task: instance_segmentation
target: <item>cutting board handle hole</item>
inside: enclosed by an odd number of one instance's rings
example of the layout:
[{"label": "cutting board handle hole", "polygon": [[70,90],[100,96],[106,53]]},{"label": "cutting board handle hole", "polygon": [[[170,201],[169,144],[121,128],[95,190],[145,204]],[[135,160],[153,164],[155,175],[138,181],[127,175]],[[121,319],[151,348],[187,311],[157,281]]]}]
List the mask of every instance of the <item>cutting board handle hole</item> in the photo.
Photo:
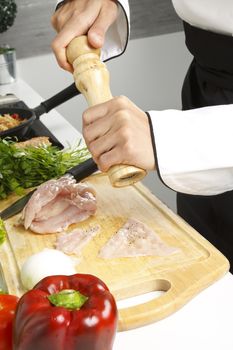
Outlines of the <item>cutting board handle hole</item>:
[{"label": "cutting board handle hole", "polygon": [[[170,281],[158,279],[160,280],[155,280],[150,283],[150,285],[144,286],[143,289],[147,289],[147,291],[143,291],[138,295],[137,295],[117,301],[117,305],[118,309],[121,309],[135,306],[141,304],[145,303],[158,298],[164,295],[171,287],[171,283],[169,282]],[[135,287],[136,291],[137,287]]]}]

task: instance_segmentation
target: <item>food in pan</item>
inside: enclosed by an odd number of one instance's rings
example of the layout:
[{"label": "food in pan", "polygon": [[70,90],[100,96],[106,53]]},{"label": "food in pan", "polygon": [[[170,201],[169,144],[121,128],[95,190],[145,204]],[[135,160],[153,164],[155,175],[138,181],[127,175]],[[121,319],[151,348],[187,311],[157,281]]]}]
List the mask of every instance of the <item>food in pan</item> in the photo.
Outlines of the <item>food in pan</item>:
[{"label": "food in pan", "polygon": [[25,141],[23,141],[15,143],[15,147],[23,149],[23,148],[32,147],[37,147],[50,146],[52,145],[48,137],[44,136],[40,136],[38,137],[34,137]]},{"label": "food in pan", "polygon": [[66,229],[69,225],[83,221],[95,214],[97,207],[95,193],[94,189],[84,183],[77,183],[75,179],[70,175],[66,175],[58,179],[52,179],[41,185],[38,188],[34,193],[23,210],[22,217],[25,229],[29,229],[34,232],[42,234],[60,232]]},{"label": "food in pan", "polygon": [[3,131],[4,131],[17,126],[21,124],[21,123],[25,121],[26,120],[22,118],[16,113],[12,114],[6,114],[0,115],[0,132]]},{"label": "food in pan", "polygon": [[166,256],[178,252],[177,248],[169,246],[161,240],[161,238],[150,228],[145,224],[131,217],[102,248],[99,253],[99,257],[104,258],[118,258],[125,257],[148,256]]},{"label": "food in pan", "polygon": [[88,229],[76,228],[69,232],[63,232],[65,233],[59,235],[56,242],[56,249],[60,250],[65,253],[71,255],[69,254],[74,254],[79,255],[81,251],[88,243],[94,237],[100,232],[100,227],[99,225],[95,225],[87,228]]},{"label": "food in pan", "polygon": [[69,169],[81,163],[90,157],[90,154],[86,147],[79,144],[62,150],[48,143],[45,138],[33,139],[26,141],[23,148],[21,143],[18,144],[15,140],[9,138],[5,139],[0,139],[0,199],[6,198],[9,194],[13,192],[19,195],[25,194],[24,189],[37,186],[46,181],[52,178],[62,176]]}]

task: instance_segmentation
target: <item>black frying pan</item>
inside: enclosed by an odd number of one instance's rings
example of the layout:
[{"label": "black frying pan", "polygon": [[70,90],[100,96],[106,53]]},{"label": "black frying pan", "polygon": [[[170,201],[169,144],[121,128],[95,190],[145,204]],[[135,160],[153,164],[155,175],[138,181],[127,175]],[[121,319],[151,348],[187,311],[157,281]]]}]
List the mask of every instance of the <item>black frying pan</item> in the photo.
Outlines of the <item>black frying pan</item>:
[{"label": "black frying pan", "polygon": [[49,112],[49,111],[70,99],[81,93],[77,89],[74,83],[47,100],[43,101],[40,105],[32,109],[27,108],[7,107],[0,107],[0,115],[7,114],[13,114],[17,113],[21,118],[26,120],[17,126],[4,131],[0,131],[0,138],[4,138],[8,136],[16,136],[20,140],[25,136],[28,130],[32,123],[42,115]]}]

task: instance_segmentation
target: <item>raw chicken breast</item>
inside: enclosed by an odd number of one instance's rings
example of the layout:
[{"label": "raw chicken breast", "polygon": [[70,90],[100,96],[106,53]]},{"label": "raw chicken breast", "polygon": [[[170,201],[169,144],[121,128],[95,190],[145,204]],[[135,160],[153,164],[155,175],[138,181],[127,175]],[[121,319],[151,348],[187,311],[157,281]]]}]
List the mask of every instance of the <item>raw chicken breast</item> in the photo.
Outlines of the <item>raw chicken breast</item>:
[{"label": "raw chicken breast", "polygon": [[180,251],[177,248],[171,247],[164,243],[158,235],[151,229],[143,223],[135,219],[130,218],[102,248],[99,253],[99,257],[106,258],[136,257],[137,256],[166,256],[174,253]]},{"label": "raw chicken breast", "polygon": [[56,243],[56,249],[60,250],[65,253],[68,254],[74,254],[78,255],[87,243],[100,231],[100,227],[99,225],[95,225],[86,229],[76,228],[70,232],[58,236]]},{"label": "raw chicken breast", "polygon": [[76,183],[76,181],[71,175],[66,175],[57,180],[50,180],[39,186],[28,202],[23,211],[22,218],[26,229],[30,228],[33,231],[37,233],[51,233],[60,232],[67,228],[70,224],[82,221],[95,214],[97,208],[96,204],[95,191],[84,183]]}]

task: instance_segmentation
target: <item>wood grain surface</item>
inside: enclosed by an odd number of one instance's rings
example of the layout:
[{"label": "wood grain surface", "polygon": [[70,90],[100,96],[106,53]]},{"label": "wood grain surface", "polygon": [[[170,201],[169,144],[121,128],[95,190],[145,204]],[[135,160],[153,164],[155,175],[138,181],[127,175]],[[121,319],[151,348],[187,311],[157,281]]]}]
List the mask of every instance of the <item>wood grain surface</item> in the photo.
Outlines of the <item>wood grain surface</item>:
[{"label": "wood grain surface", "polygon": [[[56,0],[49,0],[45,1],[37,0],[16,0],[18,11],[14,25],[6,32],[1,34],[0,39],[0,45],[6,43],[16,48],[18,58],[40,55],[51,52],[51,42],[55,34],[55,32],[50,23],[50,18],[55,8]],[[171,0],[130,0],[131,12],[131,39],[157,35],[174,32],[182,30],[181,22],[173,8]]]},{"label": "wood grain surface", "polygon": [[[73,226],[85,228],[98,224],[101,228],[100,232],[83,248],[76,265],[77,272],[90,273],[99,277],[107,284],[117,300],[119,300],[157,290],[162,290],[166,292],[160,297],[139,305],[119,310],[119,331],[133,328],[157,321],[175,312],[202,290],[223,276],[229,270],[229,263],[223,255],[206,240],[162,203],[144,186],[140,183],[126,188],[113,188],[110,184],[107,176],[100,174],[91,176],[86,181],[95,188],[97,195],[98,207],[96,215],[81,223]],[[143,222],[159,235],[163,242],[170,246],[178,248],[177,252],[167,256],[145,256],[126,258],[104,259],[98,256],[100,249],[130,217]],[[26,230],[18,224],[20,214],[6,221],[6,226],[8,233],[8,241],[1,246],[0,253],[0,258],[5,276],[10,292],[21,295],[24,291],[20,282],[19,273],[22,265],[28,257],[46,247],[53,248],[58,234],[38,235]],[[14,198],[0,202],[0,210],[7,206]]]}]

